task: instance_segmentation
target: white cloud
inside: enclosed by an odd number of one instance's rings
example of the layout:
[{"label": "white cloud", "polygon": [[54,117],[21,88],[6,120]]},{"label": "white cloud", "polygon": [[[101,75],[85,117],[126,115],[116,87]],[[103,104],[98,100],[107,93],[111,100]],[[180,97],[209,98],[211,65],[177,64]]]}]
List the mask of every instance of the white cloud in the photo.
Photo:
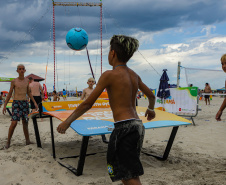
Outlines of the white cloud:
[{"label": "white cloud", "polygon": [[209,37],[211,34],[212,29],[214,32],[216,30],[216,26],[212,25],[208,25],[204,27],[201,31],[201,33],[206,32],[206,36]]},{"label": "white cloud", "polygon": [[[170,83],[176,83],[177,64],[179,60],[182,62],[182,66],[207,69],[211,67],[213,69],[220,69],[220,62],[219,60],[222,54],[225,53],[224,47],[226,43],[226,37],[222,36],[214,37],[194,37],[187,41],[174,44],[164,44],[158,49],[150,49],[140,50],[140,53],[146,58],[144,59],[137,51],[134,55],[128,65],[138,73],[149,87],[155,88],[158,87],[160,75],[158,74],[162,74],[162,69],[167,68],[170,79]],[[67,86],[65,84],[71,84],[66,87],[69,89],[73,89],[77,86],[80,91],[87,86],[86,82],[89,76],[90,70],[85,49],[79,52],[71,50],[66,45],[65,40],[57,41],[56,54],[57,69],[56,74],[56,82],[57,90],[61,90]],[[5,62],[1,64],[1,68],[4,69],[4,75],[15,77],[17,76],[16,67],[19,63],[24,63],[27,70],[26,75],[33,73],[45,78],[47,59],[48,55],[47,87],[51,92],[53,84],[53,58],[52,43],[47,42],[36,42],[32,44],[26,45],[27,50],[19,51],[8,59],[6,64]],[[98,79],[100,75],[100,44],[98,50],[94,48],[98,45],[99,41],[94,40],[89,43],[89,52],[94,72]],[[140,32],[132,36],[137,37],[141,44],[148,44],[154,42],[154,33]],[[107,70],[112,68],[108,64],[107,57],[109,49],[109,40],[103,40],[103,71]],[[181,83],[185,83],[185,75],[181,73]],[[0,90],[5,90],[3,84]],[[150,66],[152,65],[155,69],[155,70]],[[217,85],[221,87],[218,83]]]}]

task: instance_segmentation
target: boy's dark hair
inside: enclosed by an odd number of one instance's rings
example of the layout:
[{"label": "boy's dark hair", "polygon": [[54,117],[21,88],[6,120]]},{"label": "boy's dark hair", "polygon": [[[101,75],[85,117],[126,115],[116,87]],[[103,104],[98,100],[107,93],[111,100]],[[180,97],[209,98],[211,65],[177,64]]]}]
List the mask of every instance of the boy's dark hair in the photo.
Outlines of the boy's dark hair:
[{"label": "boy's dark hair", "polygon": [[132,57],[135,51],[137,51],[137,50],[139,46],[139,41],[137,39],[123,35],[114,35],[111,39],[110,43],[111,49],[112,50],[114,50],[116,52],[118,60],[125,63]]},{"label": "boy's dark hair", "polygon": [[56,94],[56,93],[55,89],[53,92]]},{"label": "boy's dark hair", "polygon": [[32,80],[33,80],[33,77],[30,77],[27,79]]},{"label": "boy's dark hair", "polygon": [[1,96],[3,93],[4,92],[1,92]]}]

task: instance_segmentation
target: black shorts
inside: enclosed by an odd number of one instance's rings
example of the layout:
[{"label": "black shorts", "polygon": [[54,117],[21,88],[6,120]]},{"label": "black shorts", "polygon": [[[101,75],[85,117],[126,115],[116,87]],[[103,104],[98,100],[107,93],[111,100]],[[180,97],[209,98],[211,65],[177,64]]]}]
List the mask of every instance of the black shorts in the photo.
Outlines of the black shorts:
[{"label": "black shorts", "polygon": [[[41,102],[42,104],[42,100],[41,96],[33,96],[33,97],[36,102],[38,106],[40,111],[42,112],[42,106]],[[33,101],[31,100],[30,99],[31,109],[35,109],[35,106]]]},{"label": "black shorts", "polygon": [[207,99],[211,96],[208,95],[203,96]]},{"label": "black shorts", "polygon": [[112,133],[110,137],[107,154],[107,164],[108,172],[112,181],[126,180],[140,176],[144,173],[142,165],[140,161],[140,153],[143,142],[144,134],[144,127],[142,121],[134,119],[135,120],[127,120],[115,123],[115,128]]}]

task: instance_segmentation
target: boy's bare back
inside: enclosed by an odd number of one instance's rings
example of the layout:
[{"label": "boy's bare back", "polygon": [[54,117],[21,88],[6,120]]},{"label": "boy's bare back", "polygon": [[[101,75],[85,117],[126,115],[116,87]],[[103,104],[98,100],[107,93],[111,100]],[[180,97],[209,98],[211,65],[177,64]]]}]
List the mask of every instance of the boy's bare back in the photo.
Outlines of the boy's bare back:
[{"label": "boy's bare back", "polygon": [[31,90],[31,94],[34,96],[40,96],[40,90],[42,90],[41,84],[38,82],[32,81],[29,85],[29,86]]},{"label": "boy's bare back", "polygon": [[115,70],[108,71],[106,72],[108,77],[105,79],[107,84],[110,84],[106,86],[109,97],[109,102],[112,109],[114,120],[116,121],[134,118],[139,119],[138,114],[137,116],[136,109],[135,100],[139,85],[139,79],[137,74],[126,66],[119,66],[114,69]]},{"label": "boy's bare back", "polygon": [[[111,70],[104,72],[100,78],[98,83],[95,89],[93,90],[92,95],[89,96],[86,101],[89,104],[93,104],[103,90],[106,88],[109,96],[109,102],[113,113],[113,117],[115,121],[119,121],[134,118],[139,119],[138,115],[137,115],[135,102],[138,89],[138,88],[147,95],[148,98],[153,97],[154,100],[154,96],[153,94],[150,90],[142,81],[138,75],[132,70],[125,65],[121,65],[119,66],[114,68],[114,70]],[[154,103],[151,99],[149,106],[152,110],[154,107]],[[148,116],[148,120],[153,119],[152,115],[151,117]]]}]

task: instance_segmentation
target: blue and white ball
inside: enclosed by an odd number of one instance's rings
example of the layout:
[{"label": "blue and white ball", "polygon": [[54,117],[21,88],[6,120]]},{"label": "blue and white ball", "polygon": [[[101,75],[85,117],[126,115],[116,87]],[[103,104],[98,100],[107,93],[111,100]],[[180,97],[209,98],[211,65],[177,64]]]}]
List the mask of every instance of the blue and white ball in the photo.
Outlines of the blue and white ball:
[{"label": "blue and white ball", "polygon": [[78,51],[83,49],[87,46],[88,42],[88,35],[86,31],[84,29],[80,28],[71,28],[73,29],[69,30],[66,36],[66,42],[69,48],[74,49],[72,50],[76,50]]}]

